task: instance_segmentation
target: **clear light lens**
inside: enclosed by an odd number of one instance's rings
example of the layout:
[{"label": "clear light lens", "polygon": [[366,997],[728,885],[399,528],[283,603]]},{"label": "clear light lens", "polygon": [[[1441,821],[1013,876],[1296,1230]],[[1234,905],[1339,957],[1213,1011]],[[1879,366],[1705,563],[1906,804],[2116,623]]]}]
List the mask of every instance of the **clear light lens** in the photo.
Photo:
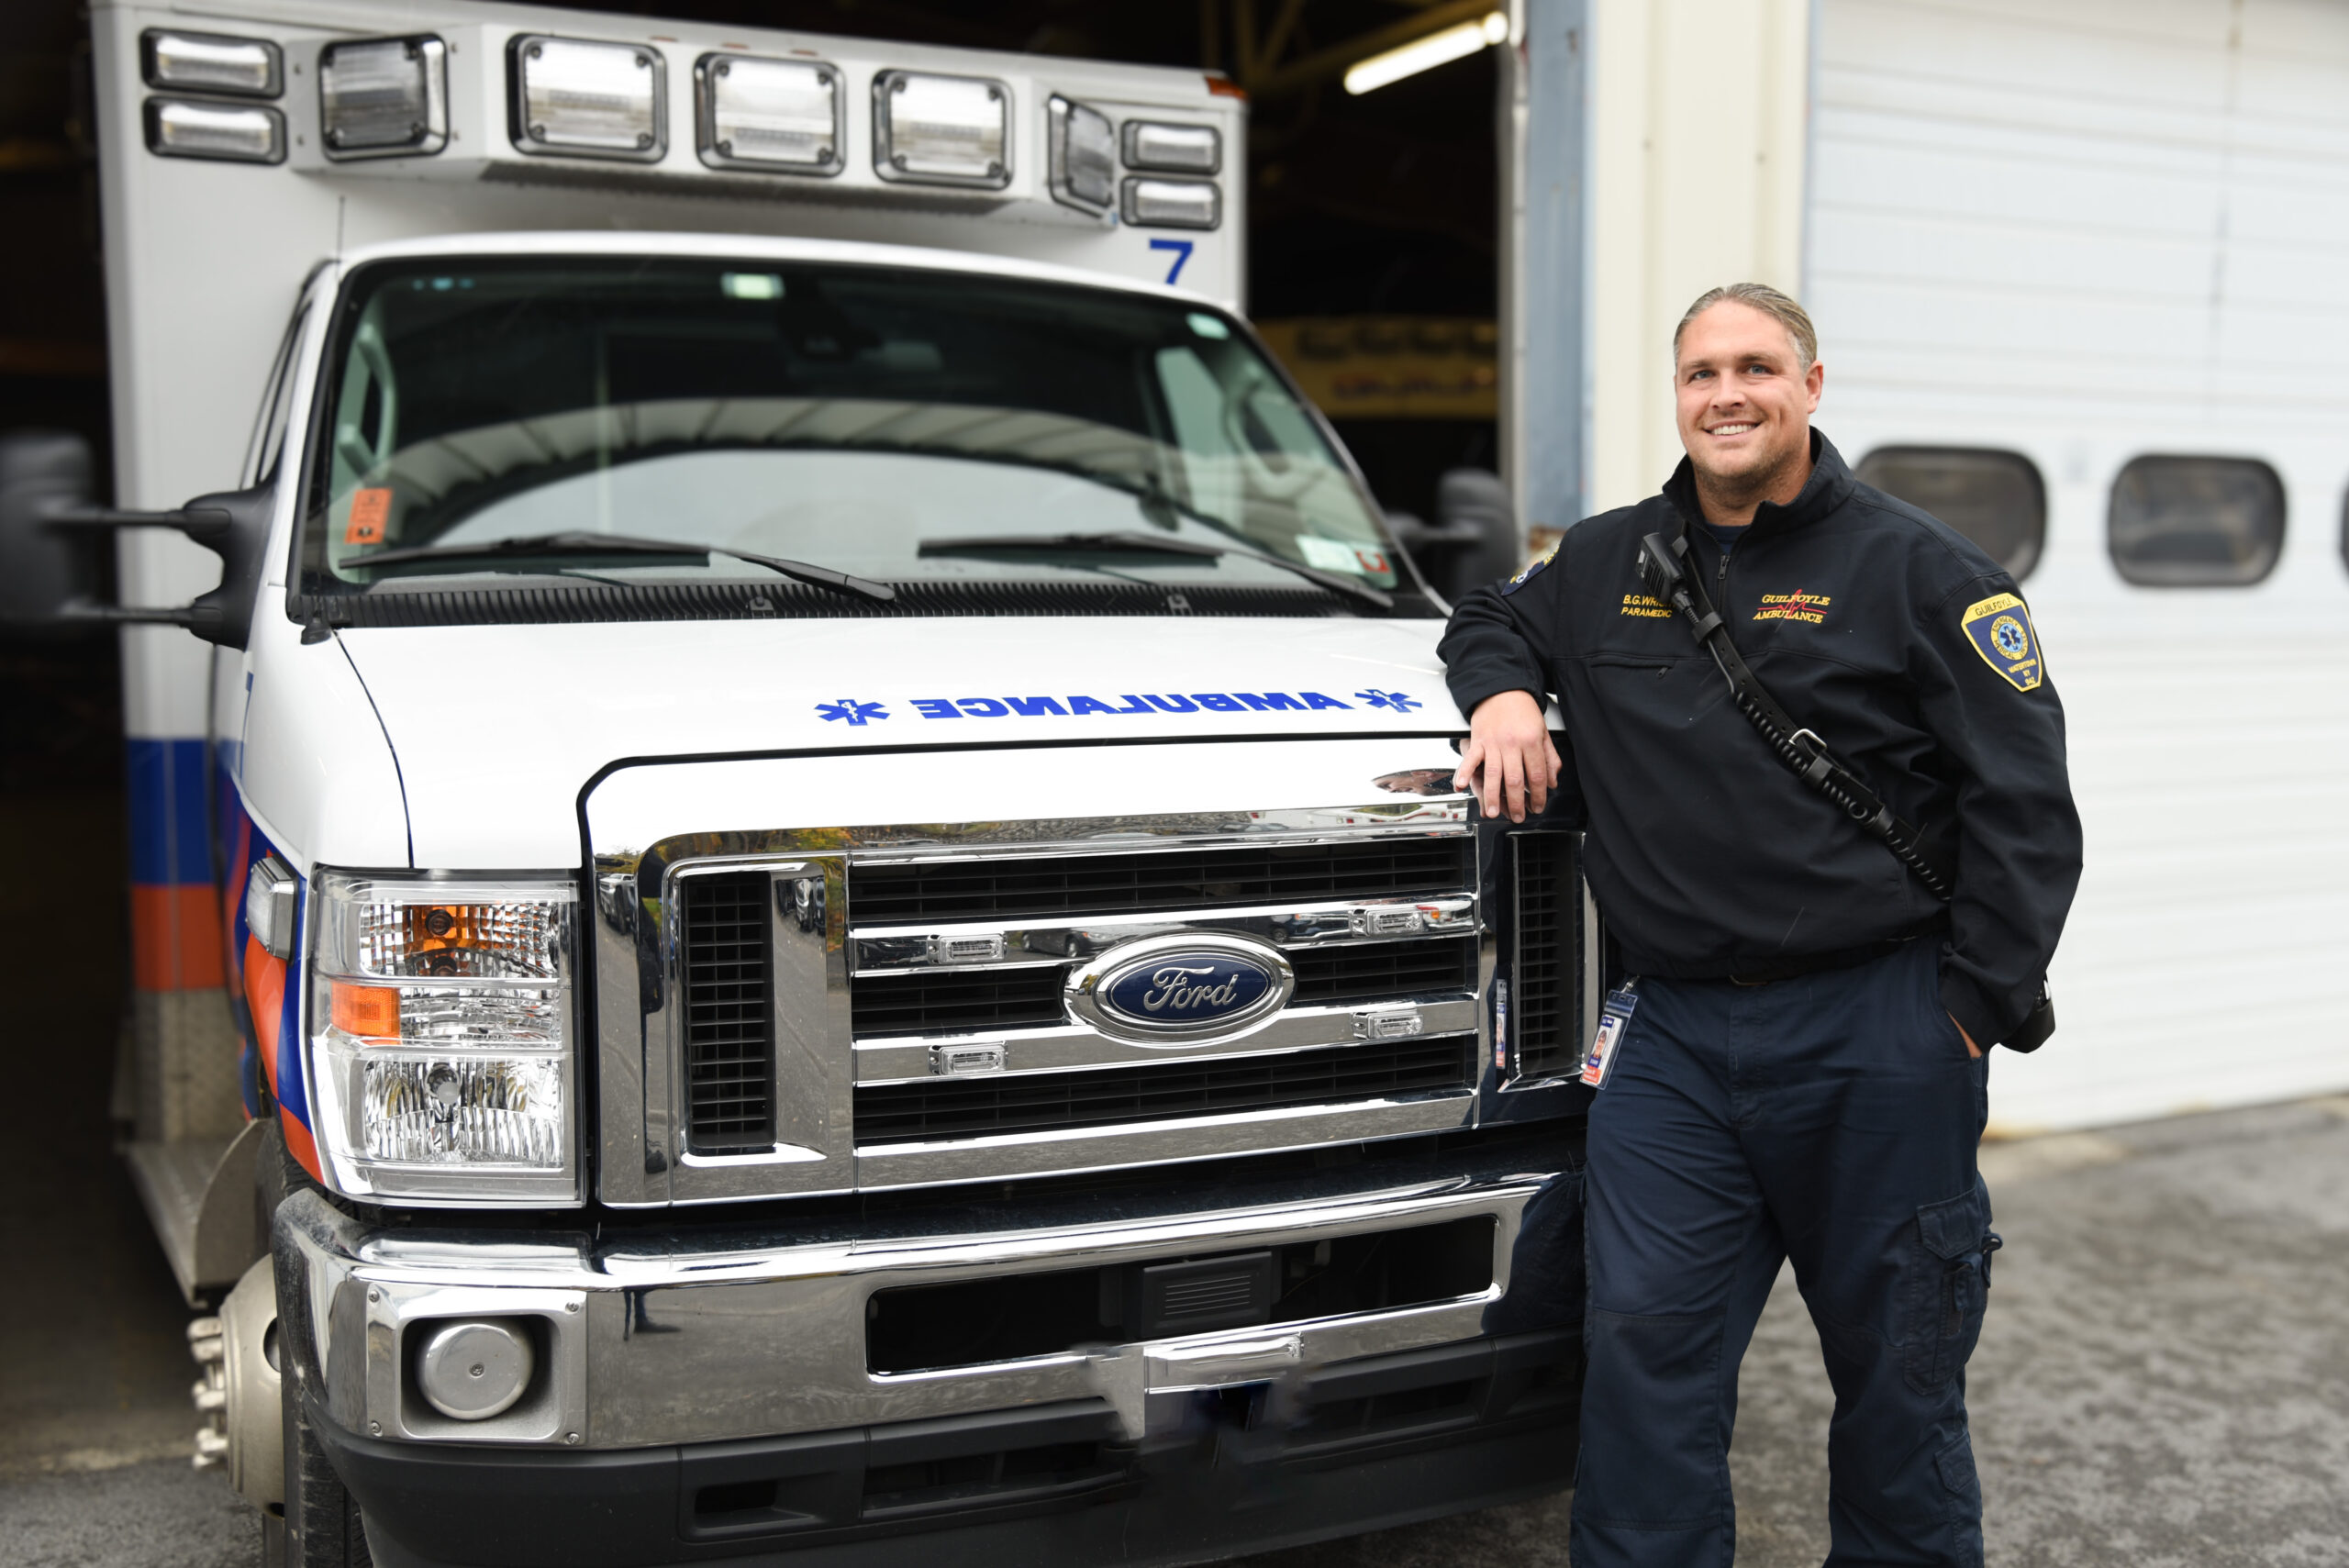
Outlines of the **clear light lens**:
[{"label": "clear light lens", "polygon": [[1130,177],[1124,182],[1121,205],[1124,222],[1137,226],[1202,229],[1214,229],[1220,222],[1220,190],[1214,183]]},{"label": "clear light lens", "polygon": [[566,1147],[563,1085],[559,1060],[550,1057],[508,1059],[431,1058],[371,1053],[360,1062],[361,1157],[372,1163],[560,1171],[565,1163]]},{"label": "clear light lens", "polygon": [[1108,212],[1116,199],[1117,160],[1114,130],[1108,117],[1089,107],[1055,96],[1048,102],[1050,190],[1057,201],[1098,215]]},{"label": "clear light lens", "polygon": [[697,63],[699,143],[704,161],[715,166],[765,168],[805,172],[835,173],[842,165],[840,145],[842,110],[840,73],[827,64],[729,55],[708,55]]},{"label": "clear light lens", "polygon": [[1009,89],[992,80],[888,71],[875,77],[875,170],[884,179],[1001,189],[1010,182]]},{"label": "clear light lens", "polygon": [[1124,162],[1135,168],[1212,176],[1220,172],[1220,135],[1213,127],[1130,121],[1123,128]]},{"label": "clear light lens", "polygon": [[144,81],[151,87],[276,98],[283,89],[282,56],[276,43],[262,39],[150,28],[140,37]]},{"label": "clear light lens", "polygon": [[541,980],[568,981],[572,895],[569,888],[533,889],[531,896],[497,896],[515,889],[467,884],[336,877],[335,896],[325,905],[320,961],[352,977]]},{"label": "clear light lens", "polygon": [[560,1047],[563,1037],[563,990],[561,986],[372,985],[340,980],[330,982],[329,1018],[334,1029],[366,1042],[544,1046]]},{"label": "clear light lens", "polygon": [[646,47],[540,37],[517,38],[512,47],[517,144],[523,150],[653,161],[665,150],[665,66],[659,53]]},{"label": "clear light lens", "polygon": [[447,140],[445,97],[445,45],[438,37],[426,37],[331,43],[320,50],[318,71],[323,139],[329,158],[430,153],[440,151]]},{"label": "clear light lens", "polygon": [[284,159],[285,139],[283,117],[273,107],[150,98],[145,105],[146,137],[150,151],[162,156],[274,164]]},{"label": "clear light lens", "polygon": [[571,979],[575,935],[575,891],[566,880],[454,882],[323,872],[314,884],[318,912],[311,1007],[318,1113],[314,1121],[340,1188],[353,1195],[444,1202],[575,1201],[577,1195]]}]

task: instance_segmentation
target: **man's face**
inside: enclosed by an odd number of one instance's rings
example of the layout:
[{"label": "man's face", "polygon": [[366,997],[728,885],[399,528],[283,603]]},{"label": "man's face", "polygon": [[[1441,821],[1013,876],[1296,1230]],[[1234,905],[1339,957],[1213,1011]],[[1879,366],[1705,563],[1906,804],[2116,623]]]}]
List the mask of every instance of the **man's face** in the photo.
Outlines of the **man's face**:
[{"label": "man's face", "polygon": [[1807,456],[1810,415],[1818,407],[1823,378],[1820,363],[1802,369],[1789,331],[1773,317],[1733,299],[1717,303],[1686,326],[1675,364],[1676,417],[1680,438],[1697,471],[1735,490],[1762,485]]}]

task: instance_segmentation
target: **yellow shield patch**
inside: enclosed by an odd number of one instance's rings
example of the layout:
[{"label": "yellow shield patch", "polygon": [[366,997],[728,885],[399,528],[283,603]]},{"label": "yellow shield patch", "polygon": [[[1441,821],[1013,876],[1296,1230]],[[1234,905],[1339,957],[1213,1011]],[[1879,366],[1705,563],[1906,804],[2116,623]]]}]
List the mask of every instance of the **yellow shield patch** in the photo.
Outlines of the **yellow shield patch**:
[{"label": "yellow shield patch", "polygon": [[1555,555],[1560,541],[1553,541],[1542,553],[1529,562],[1505,584],[1499,592],[1505,596],[1511,595],[1549,564]]},{"label": "yellow shield patch", "polygon": [[2031,691],[2042,684],[2043,673],[2041,652],[2026,606],[2013,594],[2000,594],[1968,606],[1962,617],[1961,627],[1983,660],[2020,691]]}]

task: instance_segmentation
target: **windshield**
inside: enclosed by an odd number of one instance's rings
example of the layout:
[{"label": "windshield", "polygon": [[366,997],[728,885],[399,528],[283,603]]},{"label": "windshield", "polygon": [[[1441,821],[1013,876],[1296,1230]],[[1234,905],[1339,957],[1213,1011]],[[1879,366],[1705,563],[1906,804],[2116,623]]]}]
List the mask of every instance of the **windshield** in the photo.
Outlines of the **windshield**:
[{"label": "windshield", "polygon": [[[1383,590],[1405,586],[1364,495],[1312,417],[1242,329],[1213,310],[1117,292],[961,273],[799,262],[583,258],[377,264],[353,280],[340,309],[302,541],[302,592],[336,596],[516,584],[518,577],[665,594],[682,583],[794,584],[740,551],[894,584],[1026,585],[1103,583],[1165,589],[1179,611],[1184,588],[1275,589],[1302,614],[1353,613],[1363,602],[1280,566],[1282,561]],[[1216,551],[1151,553],[1153,539],[1218,546]]]}]

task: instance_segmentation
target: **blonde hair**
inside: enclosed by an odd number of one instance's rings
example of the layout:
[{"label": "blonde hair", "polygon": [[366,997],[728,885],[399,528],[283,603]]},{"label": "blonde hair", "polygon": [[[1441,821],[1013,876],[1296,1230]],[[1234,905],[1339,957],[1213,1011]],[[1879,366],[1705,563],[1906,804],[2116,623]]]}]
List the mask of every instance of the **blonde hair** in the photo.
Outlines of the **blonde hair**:
[{"label": "blonde hair", "polygon": [[1815,328],[1802,306],[1789,295],[1761,283],[1745,282],[1712,288],[1701,295],[1687,309],[1674,331],[1672,348],[1675,361],[1683,336],[1688,325],[1708,309],[1722,302],[1736,302],[1774,318],[1785,328],[1798,355],[1800,371],[1807,373],[1817,358],[1818,342]]}]

